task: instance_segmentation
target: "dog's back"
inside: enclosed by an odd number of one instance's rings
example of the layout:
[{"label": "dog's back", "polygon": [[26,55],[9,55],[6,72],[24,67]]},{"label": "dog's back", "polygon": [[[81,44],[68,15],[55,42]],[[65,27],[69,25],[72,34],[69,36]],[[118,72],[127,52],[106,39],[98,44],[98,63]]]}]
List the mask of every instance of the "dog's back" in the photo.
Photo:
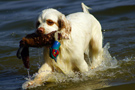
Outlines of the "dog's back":
[{"label": "dog's back", "polygon": [[[84,59],[84,53],[86,53],[89,57],[89,49],[91,49],[91,52],[93,56],[92,58],[95,59],[95,56],[96,58],[98,52],[100,52],[100,48],[102,51],[102,39],[101,26],[100,24],[95,17],[88,12],[88,7],[86,6],[82,3],[83,12],[79,12],[71,14],[69,14],[66,18],[70,23],[71,27],[71,31],[70,38],[71,39],[62,41],[61,50],[61,54],[60,52],[59,58],[62,63],[64,63],[64,65],[60,64],[59,63],[59,67],[62,67],[63,71],[67,73],[65,74],[68,74],[74,71],[74,68],[80,71],[80,72],[84,72],[88,71],[88,65],[89,65]],[[94,45],[97,46],[97,45],[100,47],[94,47]],[[65,67],[65,71],[64,69]],[[90,47],[92,48],[89,48]],[[61,57],[62,56],[64,57]]]}]

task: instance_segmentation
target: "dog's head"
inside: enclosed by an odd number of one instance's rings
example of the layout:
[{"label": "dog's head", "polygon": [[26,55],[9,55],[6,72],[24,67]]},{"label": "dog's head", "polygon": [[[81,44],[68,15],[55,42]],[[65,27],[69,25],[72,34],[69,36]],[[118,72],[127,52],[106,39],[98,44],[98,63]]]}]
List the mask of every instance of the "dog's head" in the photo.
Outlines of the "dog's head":
[{"label": "dog's head", "polygon": [[54,31],[60,31],[62,35],[62,38],[69,38],[69,37],[71,31],[71,27],[69,22],[66,18],[65,15],[54,9],[45,9],[47,10],[43,10],[41,14],[39,15],[38,20],[36,24],[37,31],[35,31],[39,34],[48,34]]}]

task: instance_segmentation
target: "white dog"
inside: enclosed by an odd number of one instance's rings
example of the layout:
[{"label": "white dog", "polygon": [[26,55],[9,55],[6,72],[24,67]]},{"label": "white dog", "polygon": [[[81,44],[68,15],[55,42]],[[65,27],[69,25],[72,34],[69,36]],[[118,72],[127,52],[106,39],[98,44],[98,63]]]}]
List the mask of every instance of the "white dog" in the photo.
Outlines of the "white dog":
[{"label": "white dog", "polygon": [[[40,33],[47,34],[53,31],[57,31],[61,32],[62,36],[62,40],[59,42],[61,43],[60,50],[59,54],[57,58],[57,62],[56,62],[52,59],[49,56],[49,49],[48,47],[44,47],[44,56],[45,62],[39,70],[38,73],[39,74],[35,76],[34,80],[28,81],[22,85],[26,88],[29,88],[33,86],[41,85],[43,82],[48,81],[49,83],[50,79],[48,77],[54,70],[60,72],[58,71],[62,72],[67,75],[74,75],[74,71],[76,71],[76,70],[82,73],[87,72],[88,70],[88,68],[95,68],[101,64],[102,60],[102,54],[103,50],[102,45],[102,39],[103,39],[101,30],[101,26],[97,19],[92,15],[88,12],[88,7],[82,3],[82,6],[83,12],[79,12],[71,14],[65,17],[65,15],[58,11],[54,9],[49,9],[43,10],[38,19],[37,26],[37,30],[36,32]],[[84,59],[84,54],[85,54],[90,57],[92,61],[91,62],[93,63],[90,63]]]}]

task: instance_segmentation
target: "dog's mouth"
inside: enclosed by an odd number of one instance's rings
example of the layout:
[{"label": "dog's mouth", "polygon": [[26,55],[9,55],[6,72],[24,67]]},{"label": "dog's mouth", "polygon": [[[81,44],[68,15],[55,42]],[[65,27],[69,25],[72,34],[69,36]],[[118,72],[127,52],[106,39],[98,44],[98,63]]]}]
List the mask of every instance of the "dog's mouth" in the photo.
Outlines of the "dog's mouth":
[{"label": "dog's mouth", "polygon": [[56,31],[52,32],[48,34],[45,35],[41,34],[43,35],[35,33],[29,34],[24,37],[23,38],[20,42],[19,48],[16,55],[18,58],[23,60],[23,63],[26,68],[29,68],[30,67],[29,60],[29,47],[37,47],[37,48],[46,46],[47,47],[53,46],[52,45],[55,40],[54,35]]}]

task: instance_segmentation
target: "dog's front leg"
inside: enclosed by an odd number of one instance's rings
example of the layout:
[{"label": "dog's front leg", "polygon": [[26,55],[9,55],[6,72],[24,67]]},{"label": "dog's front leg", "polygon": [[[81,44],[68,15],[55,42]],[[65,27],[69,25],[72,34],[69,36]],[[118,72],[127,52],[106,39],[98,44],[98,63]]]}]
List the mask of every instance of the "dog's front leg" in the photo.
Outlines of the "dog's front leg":
[{"label": "dog's front leg", "polygon": [[43,82],[48,81],[49,77],[49,76],[52,72],[52,68],[49,64],[45,63],[46,64],[43,64],[41,68],[39,70],[37,74],[33,80],[27,81],[24,83],[22,87],[23,87],[23,89],[31,88],[39,86],[43,84]]}]

